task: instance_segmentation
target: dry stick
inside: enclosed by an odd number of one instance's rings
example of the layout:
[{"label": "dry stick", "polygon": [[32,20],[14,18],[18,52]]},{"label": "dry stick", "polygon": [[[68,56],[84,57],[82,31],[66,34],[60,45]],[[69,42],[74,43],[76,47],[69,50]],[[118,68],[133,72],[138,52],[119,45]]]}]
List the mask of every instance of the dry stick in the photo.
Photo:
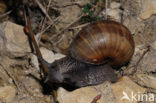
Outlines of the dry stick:
[{"label": "dry stick", "polygon": [[138,66],[140,62],[148,51],[150,50],[150,47],[148,46],[146,51],[144,51],[142,55],[137,62],[134,68],[134,70],[132,74],[136,73],[137,69]]},{"label": "dry stick", "polygon": [[91,23],[84,23],[86,24],[78,25],[79,26],[68,28],[71,29],[78,29],[86,26],[90,24]]},{"label": "dry stick", "polygon": [[79,17],[74,21],[68,25],[62,30],[58,33],[56,34],[59,35],[66,30],[72,25],[75,23],[80,20],[83,15],[82,15]]},{"label": "dry stick", "polygon": [[39,29],[42,30],[43,29],[43,25],[46,17],[42,17],[44,18],[41,18],[41,20],[39,24]]},{"label": "dry stick", "polygon": [[37,0],[35,0],[38,5],[42,11],[51,22],[52,22],[52,20],[46,11],[46,10],[41,3]]},{"label": "dry stick", "polygon": [[[26,8],[26,18],[28,25],[29,35],[32,41],[32,42],[34,45],[37,55],[40,55],[38,56],[42,57],[42,55],[40,51],[36,41],[34,37],[34,35],[32,31],[30,19],[28,12],[28,8]],[[41,61],[40,61],[43,68],[44,75],[45,74],[49,73],[48,72],[48,69],[45,64]]]},{"label": "dry stick", "polygon": [[13,77],[15,76],[11,76],[13,75],[6,69],[7,67],[5,65],[5,68],[2,64],[5,64],[3,63],[1,64],[0,65],[2,66],[2,68],[6,73],[12,80],[14,84],[19,91],[21,91],[21,90],[17,82],[16,83],[16,79]]},{"label": "dry stick", "polygon": [[[61,31],[54,36],[55,37],[60,35],[61,33],[70,28],[70,26],[74,24],[75,23],[80,20],[83,15],[82,15],[79,17],[74,21],[68,25]],[[58,41],[53,44],[55,45],[61,41],[63,37],[63,35]],[[49,41],[51,41],[50,39]]]},{"label": "dry stick", "polygon": [[5,16],[10,14],[12,11],[12,10],[9,11],[3,14],[0,14],[0,18],[5,17]]},{"label": "dry stick", "polygon": [[46,23],[45,23],[47,20],[46,16],[45,18],[44,16],[43,20],[40,30],[42,31],[44,28]]},{"label": "dry stick", "polygon": [[105,0],[105,18],[107,21],[107,12],[108,4],[108,0]]},{"label": "dry stick", "polygon": [[[36,41],[34,37],[34,35],[32,31],[30,19],[28,12],[28,8],[29,7],[25,6],[26,12],[26,21],[27,19],[29,33],[31,35],[29,35],[34,45],[37,55],[40,55],[38,56],[42,57],[42,55],[40,51]],[[48,69],[46,65],[41,61],[40,60],[41,66],[42,64],[44,74],[47,75],[48,71]],[[54,102],[55,103],[56,103],[56,97],[57,95],[55,90],[53,90]]]},{"label": "dry stick", "polygon": [[[45,23],[47,19],[46,17],[43,19],[43,21],[42,21],[42,26],[41,26],[41,29],[40,28],[41,32],[38,33],[37,34],[36,36],[37,39],[36,39],[37,43],[39,44],[41,37],[45,31],[48,29],[54,24],[54,22],[56,21],[56,19],[58,19],[57,17],[54,21],[51,22],[48,27],[46,27],[45,29],[44,28],[45,27]],[[46,10],[48,12],[50,5],[51,4],[52,0],[49,0],[49,2]],[[44,30],[43,29],[44,29]]]},{"label": "dry stick", "polygon": [[57,18],[47,26],[41,33],[42,34],[53,25],[54,25],[54,23],[60,18]]},{"label": "dry stick", "polygon": [[[37,42],[38,44],[40,42],[41,36],[42,36],[45,31],[46,33],[47,28],[48,30],[53,24],[54,26],[54,23],[60,18],[57,18],[49,24],[44,30],[39,33],[36,34]],[[48,39],[49,39],[49,38],[48,37]]]},{"label": "dry stick", "polygon": [[[46,10],[48,13],[50,5],[52,1],[53,0],[49,0],[49,2]],[[43,26],[42,24],[41,31],[42,31],[45,25],[46,17],[45,17],[43,21]]]},{"label": "dry stick", "polygon": [[47,12],[49,9],[50,5],[52,1],[53,0],[49,0],[49,2],[47,8]]},{"label": "dry stick", "polygon": [[135,72],[136,74],[137,68],[140,62],[148,51],[150,50],[149,46],[148,45],[146,52],[145,50],[139,59],[136,63],[136,64],[131,66],[126,69],[126,70],[134,67],[134,69],[132,73],[129,75],[133,75]]},{"label": "dry stick", "polygon": [[[75,23],[80,20],[83,15],[82,15],[79,17],[74,21],[68,25],[62,30],[55,35],[54,37],[59,36],[61,33],[70,28],[70,26],[74,24]],[[58,40],[58,41],[53,44],[55,45],[61,41],[63,36]],[[50,39],[49,41],[51,41]]]}]

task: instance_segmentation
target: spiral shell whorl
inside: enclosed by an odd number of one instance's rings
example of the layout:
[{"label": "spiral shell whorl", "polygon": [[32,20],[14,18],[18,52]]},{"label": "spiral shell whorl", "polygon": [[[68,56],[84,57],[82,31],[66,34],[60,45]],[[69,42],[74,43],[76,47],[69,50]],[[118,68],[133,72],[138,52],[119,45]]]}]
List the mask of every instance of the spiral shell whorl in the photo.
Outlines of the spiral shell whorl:
[{"label": "spiral shell whorl", "polygon": [[129,60],[132,56],[134,52],[134,42],[132,37],[131,36],[130,32],[126,27],[119,23],[112,21],[97,21],[83,28],[78,34],[71,45],[70,50],[70,55],[77,60],[86,63],[98,65],[99,64],[106,63],[117,66],[118,65],[122,65],[129,61]]}]

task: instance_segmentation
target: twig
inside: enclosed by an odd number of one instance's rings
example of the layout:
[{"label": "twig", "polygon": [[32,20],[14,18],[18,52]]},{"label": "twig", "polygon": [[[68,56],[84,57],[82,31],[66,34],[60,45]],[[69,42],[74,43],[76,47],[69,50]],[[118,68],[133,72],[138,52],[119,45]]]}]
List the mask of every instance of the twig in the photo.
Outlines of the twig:
[{"label": "twig", "polygon": [[[26,16],[28,24],[29,34],[31,35],[29,35],[34,45],[36,52],[38,56],[42,57],[42,55],[40,51],[36,41],[34,35],[32,31],[30,19],[28,12],[28,8],[25,4]],[[45,75],[46,77],[48,73],[48,68],[45,64],[45,62],[44,64],[41,60],[40,62],[43,68],[43,71]],[[56,102],[57,98],[56,100],[57,96],[56,92],[57,94],[57,92],[54,90],[52,91],[54,95],[53,94],[54,100],[53,102],[56,103],[57,101]]]},{"label": "twig", "polygon": [[143,53],[137,62],[134,68],[134,70],[132,74],[136,73],[137,69],[138,66],[140,62],[148,51],[150,50],[150,47],[148,46],[146,51],[143,52]]},{"label": "twig", "polygon": [[10,11],[9,11],[5,13],[0,15],[0,18],[5,17],[5,16],[10,14],[12,11],[11,9]]},{"label": "twig", "polygon": [[2,64],[5,64],[4,63],[4,61],[1,65],[3,70],[5,71],[7,75],[11,78],[14,84],[19,91],[21,91],[21,90],[17,82],[16,81],[16,80],[12,74],[6,69],[7,67],[5,65],[5,68]]},{"label": "twig", "polygon": [[49,24],[46,28],[39,33],[37,33],[35,37],[38,44],[39,44],[41,37],[44,33],[44,31],[45,33],[47,29],[48,30],[53,24],[54,26],[54,23],[60,18],[57,18]]},{"label": "twig", "polygon": [[105,0],[105,18],[107,21],[107,12],[108,4],[108,0]]},{"label": "twig", "polygon": [[[43,24],[41,28],[41,32],[43,30],[45,25],[45,23],[46,19],[47,21],[46,16],[43,21]],[[48,13],[50,5],[52,1],[53,0],[49,0],[49,2],[46,10]]]},{"label": "twig", "polygon": [[57,18],[47,26],[41,33],[42,34],[53,25],[54,25],[54,23],[60,18]]},{"label": "twig", "polygon": [[45,18],[47,17],[43,17],[42,19],[41,17],[41,20],[39,24],[39,28],[42,32],[43,29],[44,24],[43,26],[44,23],[45,25]]},{"label": "twig", "polygon": [[[74,21],[68,25],[62,30],[55,35],[54,37],[59,36],[61,33],[70,28],[70,26],[74,24],[75,23],[80,20],[83,15],[82,15],[79,17]],[[56,42],[53,44],[55,45],[62,40],[63,36],[61,36],[61,38]],[[48,40],[51,41],[51,40],[52,39]]]},{"label": "twig", "polygon": [[[131,66],[127,68],[126,69],[126,70],[134,67],[134,68],[133,72],[129,75],[131,75],[135,73],[136,73],[137,69],[138,66],[141,61],[145,55],[150,49],[149,45],[148,47],[147,45],[147,50],[143,52],[143,53],[139,59],[136,63],[136,64]],[[124,72],[124,74],[125,74],[125,73]]]},{"label": "twig", "polygon": [[61,5],[61,6],[55,4],[55,3],[54,1],[53,5],[50,6],[54,6],[56,7],[52,7],[57,10],[59,8],[65,8],[66,7],[75,5],[79,7],[80,8],[84,7],[82,5],[81,6],[79,1],[77,1],[71,2],[70,0],[70,2],[66,2],[66,4],[65,5]]},{"label": "twig", "polygon": [[38,5],[42,11],[51,22],[52,22],[52,20],[48,14],[46,10],[41,3],[37,0],[35,0]]},{"label": "twig", "polygon": [[111,5],[112,0],[109,0],[109,4],[108,6],[110,9]]},{"label": "twig", "polygon": [[92,101],[92,102],[89,103],[95,103],[101,98],[101,94],[100,94],[95,97],[94,98]]},{"label": "twig", "polygon": [[49,0],[48,6],[47,7],[47,11],[48,11],[51,4],[52,0]]},{"label": "twig", "polygon": [[69,27],[75,23],[80,20],[83,15],[82,15],[79,17],[74,21],[65,27],[64,29],[57,33],[57,36],[61,34],[63,32],[69,28],[71,28]]},{"label": "twig", "polygon": [[[40,33],[37,33],[36,38],[38,36],[38,40],[37,41],[39,43],[40,40],[42,35],[46,30],[50,28],[58,18],[55,19],[54,21],[52,21],[48,27],[44,29],[45,26],[46,16],[42,22],[43,24],[42,23],[41,32]],[[52,1],[52,0],[49,0],[49,2],[47,7],[47,13],[49,11],[49,8]],[[43,29],[44,29],[44,30]]]},{"label": "twig", "polygon": [[78,25],[79,26],[68,28],[71,29],[76,29],[84,27],[90,24],[91,23],[84,23],[86,24]]},{"label": "twig", "polygon": [[[28,11],[28,7],[26,6],[25,5],[26,14],[26,18],[28,26],[27,24],[29,32],[30,39],[31,37],[32,42],[34,45],[37,55],[40,55],[38,56],[42,57],[42,55],[40,51],[37,43],[34,37],[34,35],[32,31],[30,19]],[[48,72],[48,69],[46,65],[41,61],[40,61],[43,68],[43,71],[46,76]]]}]

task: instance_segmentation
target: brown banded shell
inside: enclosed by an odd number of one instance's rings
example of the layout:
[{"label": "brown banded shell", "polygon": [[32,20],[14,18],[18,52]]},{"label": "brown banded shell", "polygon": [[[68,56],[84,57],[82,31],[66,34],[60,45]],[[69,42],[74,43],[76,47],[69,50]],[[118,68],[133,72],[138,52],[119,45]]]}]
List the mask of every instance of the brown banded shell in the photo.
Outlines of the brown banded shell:
[{"label": "brown banded shell", "polygon": [[130,32],[125,26],[119,23],[118,22],[105,20],[106,21],[98,21],[91,24],[83,28],[78,34],[71,45],[69,53],[72,57],[79,61],[86,63],[98,65],[98,64],[107,63],[115,66],[122,65],[128,62],[129,60],[132,56],[134,52],[134,42]]}]

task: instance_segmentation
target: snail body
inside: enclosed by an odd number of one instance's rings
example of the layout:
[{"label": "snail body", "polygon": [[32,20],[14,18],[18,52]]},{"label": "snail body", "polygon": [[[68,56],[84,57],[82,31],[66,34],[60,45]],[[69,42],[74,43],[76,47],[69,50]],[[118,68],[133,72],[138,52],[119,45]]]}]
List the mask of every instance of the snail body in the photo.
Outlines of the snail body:
[{"label": "snail body", "polygon": [[58,83],[65,83],[79,87],[81,87],[91,85],[99,84],[107,80],[113,82],[117,81],[117,77],[112,68],[112,66],[121,66],[128,62],[132,56],[134,52],[134,42],[130,32],[125,26],[121,24],[114,21],[107,21],[101,20],[103,21],[98,21],[91,24],[83,28],[78,34],[73,41],[69,49],[68,54],[67,56],[59,60],[57,60],[53,63],[49,65],[49,69],[48,74],[46,81],[47,80],[53,83],[55,82]]}]

